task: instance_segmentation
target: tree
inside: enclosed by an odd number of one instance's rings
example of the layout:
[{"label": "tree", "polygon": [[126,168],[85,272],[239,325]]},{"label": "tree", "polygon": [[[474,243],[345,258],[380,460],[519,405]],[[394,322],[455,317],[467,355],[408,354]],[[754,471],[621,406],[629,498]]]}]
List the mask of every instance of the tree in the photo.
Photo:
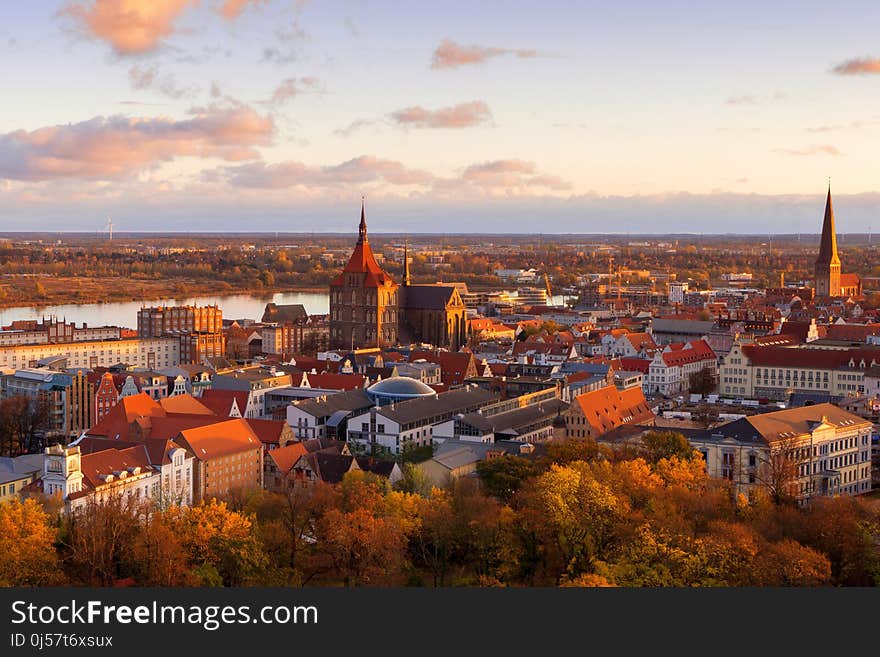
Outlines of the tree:
[{"label": "tree", "polygon": [[45,586],[60,583],[63,579],[54,544],[56,539],[56,530],[50,525],[49,518],[34,498],[27,498],[23,502],[16,498],[0,506],[0,587],[23,586]]},{"label": "tree", "polygon": [[180,538],[198,575],[207,583],[221,583],[228,586],[240,586],[257,582],[262,574],[267,562],[250,517],[244,513],[231,511],[225,503],[214,499],[192,507],[173,507],[164,512],[172,529]]},{"label": "tree", "polygon": [[656,463],[663,459],[674,457],[684,460],[692,460],[696,453],[685,436],[680,433],[671,431],[649,431],[642,436],[641,440],[644,447],[644,452],[646,460],[651,463]]},{"label": "tree", "polygon": [[704,368],[689,375],[689,391],[693,394],[707,395],[713,392],[716,387],[716,378],[710,369]]},{"label": "tree", "polygon": [[551,464],[565,465],[577,461],[583,461],[588,462],[593,460],[599,455],[599,448],[597,442],[591,438],[568,438],[561,440],[554,440],[547,443],[545,456],[543,460],[547,468]]},{"label": "tree", "polygon": [[415,464],[406,462],[401,465],[402,474],[402,478],[394,484],[393,488],[398,491],[417,494],[426,497],[430,495],[432,491],[433,485],[430,479],[423,469]]},{"label": "tree", "polygon": [[477,473],[487,493],[503,502],[508,502],[517,491],[526,479],[537,473],[537,468],[534,462],[519,456],[511,455],[506,455],[492,459],[478,461],[476,469]]}]

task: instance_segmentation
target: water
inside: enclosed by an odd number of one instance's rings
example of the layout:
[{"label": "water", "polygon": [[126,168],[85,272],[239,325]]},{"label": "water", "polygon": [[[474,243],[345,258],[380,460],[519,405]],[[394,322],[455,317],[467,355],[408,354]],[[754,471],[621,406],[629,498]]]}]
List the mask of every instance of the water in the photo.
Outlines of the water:
[{"label": "water", "polygon": [[[132,328],[137,327],[137,312],[145,304],[138,301],[72,305],[28,306],[0,309],[0,326],[9,325],[13,320],[38,319],[52,315],[68,321],[75,321],[79,326],[84,322],[90,326],[115,325]],[[260,295],[256,296],[244,294],[221,296],[200,296],[181,299],[148,301],[145,305],[212,305],[216,303],[222,310],[224,318],[231,319],[249,318],[260,321],[266,304],[272,302],[279,304],[302,304],[309,314],[329,314],[329,297],[327,293],[317,292],[291,292]]]},{"label": "water", "polygon": [[[261,295],[244,294],[221,296],[199,296],[182,299],[147,301],[145,305],[219,305],[225,319],[236,319],[249,318],[257,321],[261,319],[266,304],[272,302],[279,304],[302,304],[309,314],[329,314],[329,294],[322,292],[290,292]],[[91,326],[116,325],[132,328],[137,327],[137,311],[145,304],[139,301],[81,304],[15,307],[0,309],[0,326],[9,325],[13,320],[38,319],[52,315],[80,325],[84,322]],[[555,296],[549,301],[555,305],[563,305],[564,296]]]}]

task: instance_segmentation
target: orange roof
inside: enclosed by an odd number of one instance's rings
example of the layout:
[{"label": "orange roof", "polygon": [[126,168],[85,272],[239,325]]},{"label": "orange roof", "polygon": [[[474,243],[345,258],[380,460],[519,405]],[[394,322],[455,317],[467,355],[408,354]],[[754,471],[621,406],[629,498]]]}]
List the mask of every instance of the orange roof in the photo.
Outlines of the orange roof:
[{"label": "orange roof", "polygon": [[283,447],[269,451],[269,455],[282,474],[287,474],[301,457],[308,453],[305,443],[301,442],[292,442]]},{"label": "orange roof", "polygon": [[190,394],[183,394],[161,399],[159,403],[167,413],[183,413],[197,415],[215,415],[214,411],[209,408],[200,402]]},{"label": "orange roof", "polygon": [[280,420],[256,419],[247,419],[246,421],[262,443],[269,444],[278,445],[280,441],[280,437],[286,425],[286,421]]},{"label": "orange roof", "polygon": [[[692,341],[688,343],[673,343],[665,346],[671,350],[662,352],[662,359],[667,366],[674,367],[705,360],[713,360],[717,357],[714,352],[705,340],[700,339]],[[686,344],[691,346],[686,348]]]},{"label": "orange roof", "polygon": [[232,409],[233,401],[237,402],[238,409],[243,417],[245,413],[249,396],[249,391],[208,389],[203,392],[200,399],[200,403],[211,410],[215,415],[222,417],[229,417]]},{"label": "orange roof", "polygon": [[225,456],[231,454],[255,449],[261,447],[261,442],[245,419],[234,418],[225,421],[181,431],[179,442],[187,446],[197,459],[204,460]]},{"label": "orange roof", "polygon": [[90,488],[95,489],[105,484],[103,476],[126,471],[130,468],[140,467],[141,472],[151,472],[150,460],[144,445],[138,445],[122,449],[115,449],[111,448],[88,454],[82,455],[80,465],[85,481]]},{"label": "orange roof", "polygon": [[646,333],[629,333],[626,337],[635,350],[641,350],[642,348],[649,349],[656,348],[656,344],[650,334]]},{"label": "orange roof", "polygon": [[652,419],[654,415],[648,406],[641,388],[637,387],[621,391],[612,385],[574,397],[574,404],[580,410],[590,427],[594,437],[605,433],[621,425],[642,422]]}]

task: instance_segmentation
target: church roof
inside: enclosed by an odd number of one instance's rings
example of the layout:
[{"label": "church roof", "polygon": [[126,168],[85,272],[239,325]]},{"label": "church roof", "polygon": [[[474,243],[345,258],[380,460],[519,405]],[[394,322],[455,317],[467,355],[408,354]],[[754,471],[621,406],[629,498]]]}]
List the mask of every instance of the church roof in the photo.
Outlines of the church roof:
[{"label": "church roof", "polygon": [[819,254],[816,261],[816,265],[840,264],[839,255],[838,257],[832,199],[829,185],[826,202],[820,246]]},{"label": "church roof", "polygon": [[344,274],[349,273],[366,274],[364,287],[376,287],[390,285],[394,285],[394,281],[379,265],[373,253],[368,240],[364,206],[362,208],[359,230],[359,239],[349,260],[342,273],[332,281],[331,286],[342,286],[344,282]]},{"label": "church roof", "polygon": [[436,285],[411,285],[406,288],[405,304],[408,308],[440,310],[445,309],[453,299],[456,288],[452,286]]}]

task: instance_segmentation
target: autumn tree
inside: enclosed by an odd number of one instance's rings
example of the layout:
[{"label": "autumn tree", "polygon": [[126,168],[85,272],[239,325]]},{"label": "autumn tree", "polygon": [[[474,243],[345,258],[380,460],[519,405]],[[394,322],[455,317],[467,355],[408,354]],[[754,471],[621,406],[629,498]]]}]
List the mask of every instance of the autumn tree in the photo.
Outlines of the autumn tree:
[{"label": "autumn tree", "polygon": [[48,516],[36,500],[29,498],[22,501],[16,498],[0,505],[0,587],[21,586],[44,586],[58,584],[63,580],[55,547],[56,529],[51,524]]},{"label": "autumn tree", "polygon": [[504,502],[508,502],[526,479],[538,472],[535,462],[519,456],[511,455],[504,455],[499,457],[478,462],[476,470],[486,492],[490,495]]},{"label": "autumn tree", "polygon": [[680,433],[671,431],[649,431],[640,438],[644,449],[644,457],[651,463],[656,463],[665,458],[676,457],[685,460],[692,460],[696,453],[685,436]]}]

